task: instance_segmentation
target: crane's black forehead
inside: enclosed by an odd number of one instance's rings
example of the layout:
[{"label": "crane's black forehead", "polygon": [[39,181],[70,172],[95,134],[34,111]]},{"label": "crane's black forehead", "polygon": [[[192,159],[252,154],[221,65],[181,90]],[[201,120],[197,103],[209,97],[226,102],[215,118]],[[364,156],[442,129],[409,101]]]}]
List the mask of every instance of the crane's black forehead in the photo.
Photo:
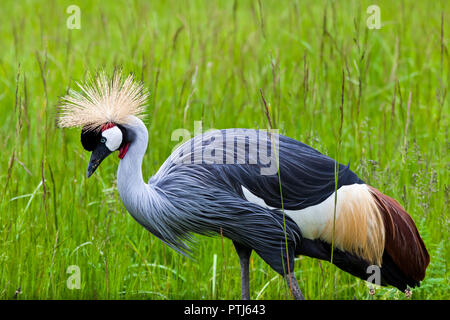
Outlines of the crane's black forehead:
[{"label": "crane's black forehead", "polygon": [[92,151],[94,150],[101,139],[101,131],[99,128],[93,129],[88,129],[84,126],[81,132],[81,142],[83,146],[84,149],[88,151]]}]

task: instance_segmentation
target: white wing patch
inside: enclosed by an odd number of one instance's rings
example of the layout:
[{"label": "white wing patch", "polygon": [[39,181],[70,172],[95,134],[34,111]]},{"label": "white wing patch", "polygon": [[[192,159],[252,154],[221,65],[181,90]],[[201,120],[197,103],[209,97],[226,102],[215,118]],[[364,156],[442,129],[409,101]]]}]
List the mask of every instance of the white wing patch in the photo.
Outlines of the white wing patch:
[{"label": "white wing patch", "polygon": [[[330,201],[334,197],[334,193],[332,198],[331,195],[327,200],[317,205],[300,210],[284,210],[286,215],[288,215],[300,228],[303,237],[313,240],[319,238],[324,228],[327,224],[330,218],[330,211],[333,215],[334,209],[334,202]],[[243,186],[241,186],[246,200],[272,210],[276,208],[267,205],[264,200],[255,195]]]},{"label": "white wing patch", "polygon": [[102,132],[102,138],[103,136],[106,140],[105,144],[107,148],[111,151],[114,151],[118,149],[122,143],[123,136],[121,130],[116,126],[113,127]]}]

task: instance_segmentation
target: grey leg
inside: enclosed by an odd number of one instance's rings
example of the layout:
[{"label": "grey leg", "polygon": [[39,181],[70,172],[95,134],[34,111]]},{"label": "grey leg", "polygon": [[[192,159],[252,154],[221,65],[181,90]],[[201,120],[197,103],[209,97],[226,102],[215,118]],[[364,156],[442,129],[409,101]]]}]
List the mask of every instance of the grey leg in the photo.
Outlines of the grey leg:
[{"label": "grey leg", "polygon": [[294,297],[294,299],[299,300],[305,300],[305,299],[300,289],[299,288],[297,280],[296,280],[294,272],[289,273],[291,274],[285,276],[288,286]]},{"label": "grey leg", "polygon": [[252,250],[252,249],[249,248],[238,243],[233,241],[236,250],[240,260],[241,276],[241,294],[242,300],[249,300],[250,298],[249,279],[249,261]]}]

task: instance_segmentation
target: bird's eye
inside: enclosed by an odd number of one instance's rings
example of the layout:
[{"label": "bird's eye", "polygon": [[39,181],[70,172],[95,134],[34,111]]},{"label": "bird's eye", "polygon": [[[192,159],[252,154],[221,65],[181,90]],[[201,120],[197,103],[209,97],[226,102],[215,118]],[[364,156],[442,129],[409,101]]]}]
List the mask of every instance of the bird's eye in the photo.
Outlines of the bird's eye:
[{"label": "bird's eye", "polygon": [[107,142],[106,141],[106,138],[101,138],[100,142],[103,143]]}]

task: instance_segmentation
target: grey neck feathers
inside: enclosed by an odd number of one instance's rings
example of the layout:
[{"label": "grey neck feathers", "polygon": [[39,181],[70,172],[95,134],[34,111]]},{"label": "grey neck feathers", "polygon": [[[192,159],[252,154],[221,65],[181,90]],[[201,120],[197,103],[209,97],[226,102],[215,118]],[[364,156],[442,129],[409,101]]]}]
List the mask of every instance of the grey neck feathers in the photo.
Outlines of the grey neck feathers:
[{"label": "grey neck feathers", "polygon": [[[174,208],[163,193],[156,187],[152,184],[150,185],[144,182],[142,174],[142,163],[146,150],[148,142],[148,132],[143,122],[137,118],[133,117],[132,123],[124,126],[133,136],[133,139],[124,158],[120,161],[117,174],[117,179],[118,191],[124,205],[133,218],[156,236],[170,245],[177,250],[177,246],[182,247],[184,245],[176,240],[183,232],[172,229],[176,224],[170,212],[174,212]],[[171,223],[167,223],[170,219]]]},{"label": "grey neck feathers", "polygon": [[118,191],[123,203],[126,208],[136,220],[142,224],[145,220],[141,218],[142,212],[142,206],[149,201],[150,194],[149,186],[144,182],[142,174],[142,163],[148,144],[148,133],[144,123],[139,119],[133,116],[133,121],[129,124],[124,126],[134,137],[134,139],[130,145],[125,156],[120,162],[118,167],[117,176]]}]

